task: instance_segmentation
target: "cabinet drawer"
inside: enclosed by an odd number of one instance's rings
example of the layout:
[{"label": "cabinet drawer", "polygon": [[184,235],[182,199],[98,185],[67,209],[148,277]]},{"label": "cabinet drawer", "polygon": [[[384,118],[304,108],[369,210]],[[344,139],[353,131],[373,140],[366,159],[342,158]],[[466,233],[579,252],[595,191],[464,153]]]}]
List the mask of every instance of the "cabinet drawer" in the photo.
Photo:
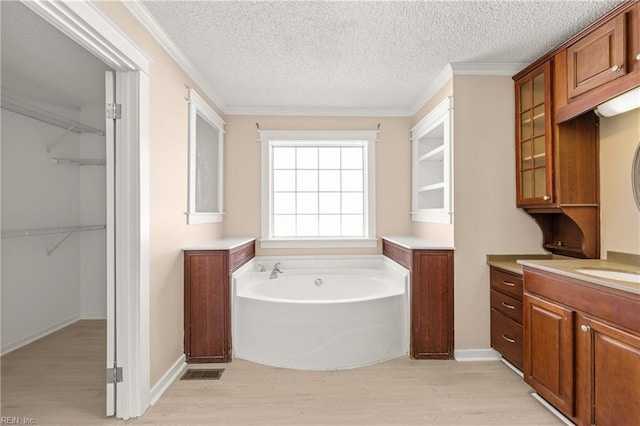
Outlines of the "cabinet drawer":
[{"label": "cabinet drawer", "polygon": [[523,306],[522,302],[516,299],[498,291],[491,289],[491,308],[495,309],[518,323],[518,324],[522,325],[523,317]]},{"label": "cabinet drawer", "polygon": [[523,367],[523,345],[522,341],[523,335],[523,327],[519,324],[494,309],[491,309],[491,346],[500,353],[506,359],[522,371]]},{"label": "cabinet drawer", "polygon": [[491,268],[490,273],[491,288],[508,294],[514,297],[521,302],[523,295],[523,280],[522,276],[517,275],[493,268]]}]

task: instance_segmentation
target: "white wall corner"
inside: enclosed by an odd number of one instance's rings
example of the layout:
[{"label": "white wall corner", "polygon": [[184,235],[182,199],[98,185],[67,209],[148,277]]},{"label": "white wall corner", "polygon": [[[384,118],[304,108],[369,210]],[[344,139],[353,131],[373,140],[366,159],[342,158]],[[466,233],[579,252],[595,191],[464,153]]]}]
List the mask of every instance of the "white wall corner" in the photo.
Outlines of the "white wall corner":
[{"label": "white wall corner", "polygon": [[160,45],[176,62],[187,74],[221,110],[226,114],[227,105],[221,96],[202,74],[200,73],[190,60],[186,57],[169,36],[153,17],[149,11],[140,0],[123,1],[123,3],[134,16],[150,33]]},{"label": "white wall corner", "polygon": [[169,387],[187,367],[185,354],[182,354],[151,389],[150,396],[150,405],[153,406],[160,398]]},{"label": "white wall corner", "polygon": [[489,348],[487,349],[476,349],[454,350],[454,356],[455,360],[459,362],[491,361],[500,361],[502,357],[498,352],[493,349]]}]

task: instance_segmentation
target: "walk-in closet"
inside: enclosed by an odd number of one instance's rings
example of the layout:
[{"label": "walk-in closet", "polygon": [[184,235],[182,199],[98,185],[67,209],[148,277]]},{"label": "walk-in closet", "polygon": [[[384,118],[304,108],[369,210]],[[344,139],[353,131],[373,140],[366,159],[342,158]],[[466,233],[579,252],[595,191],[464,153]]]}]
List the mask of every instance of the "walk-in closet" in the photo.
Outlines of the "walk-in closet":
[{"label": "walk-in closet", "polygon": [[[97,388],[104,392],[105,345],[107,305],[106,298],[107,262],[106,231],[107,211],[105,121],[105,72],[110,68],[19,2],[1,2],[2,89],[1,134],[1,221],[2,225],[1,338],[3,373],[3,407],[6,387],[18,379],[28,386],[31,381],[28,377],[15,378],[15,371],[29,371],[29,366],[16,367],[11,361],[12,354],[37,344],[43,338],[52,339],[69,326],[78,331],[64,334],[62,348],[68,348],[94,360],[83,373],[98,379]],[[40,363],[45,356],[51,363],[57,353],[25,357]],[[94,354],[78,350],[89,343],[95,348]],[[74,369],[60,365],[70,375]],[[17,370],[7,371],[10,365]]]}]

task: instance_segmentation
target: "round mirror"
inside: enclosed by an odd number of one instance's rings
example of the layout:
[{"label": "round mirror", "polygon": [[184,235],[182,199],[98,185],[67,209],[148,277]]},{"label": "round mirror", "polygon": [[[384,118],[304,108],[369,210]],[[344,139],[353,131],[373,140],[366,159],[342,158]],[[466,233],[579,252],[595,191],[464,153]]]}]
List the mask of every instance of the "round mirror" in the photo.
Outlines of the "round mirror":
[{"label": "round mirror", "polygon": [[636,148],[636,149],[632,165],[632,188],[637,208],[640,210],[640,142]]}]

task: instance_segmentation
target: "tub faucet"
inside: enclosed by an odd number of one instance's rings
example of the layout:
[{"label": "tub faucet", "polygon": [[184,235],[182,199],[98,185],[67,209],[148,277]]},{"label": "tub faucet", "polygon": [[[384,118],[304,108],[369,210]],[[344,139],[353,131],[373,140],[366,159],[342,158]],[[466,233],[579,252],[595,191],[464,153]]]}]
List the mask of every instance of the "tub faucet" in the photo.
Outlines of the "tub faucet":
[{"label": "tub faucet", "polygon": [[269,277],[269,279],[274,279],[278,277],[278,273],[282,273],[282,272],[279,268],[280,264],[279,262],[274,265],[274,266]]}]

